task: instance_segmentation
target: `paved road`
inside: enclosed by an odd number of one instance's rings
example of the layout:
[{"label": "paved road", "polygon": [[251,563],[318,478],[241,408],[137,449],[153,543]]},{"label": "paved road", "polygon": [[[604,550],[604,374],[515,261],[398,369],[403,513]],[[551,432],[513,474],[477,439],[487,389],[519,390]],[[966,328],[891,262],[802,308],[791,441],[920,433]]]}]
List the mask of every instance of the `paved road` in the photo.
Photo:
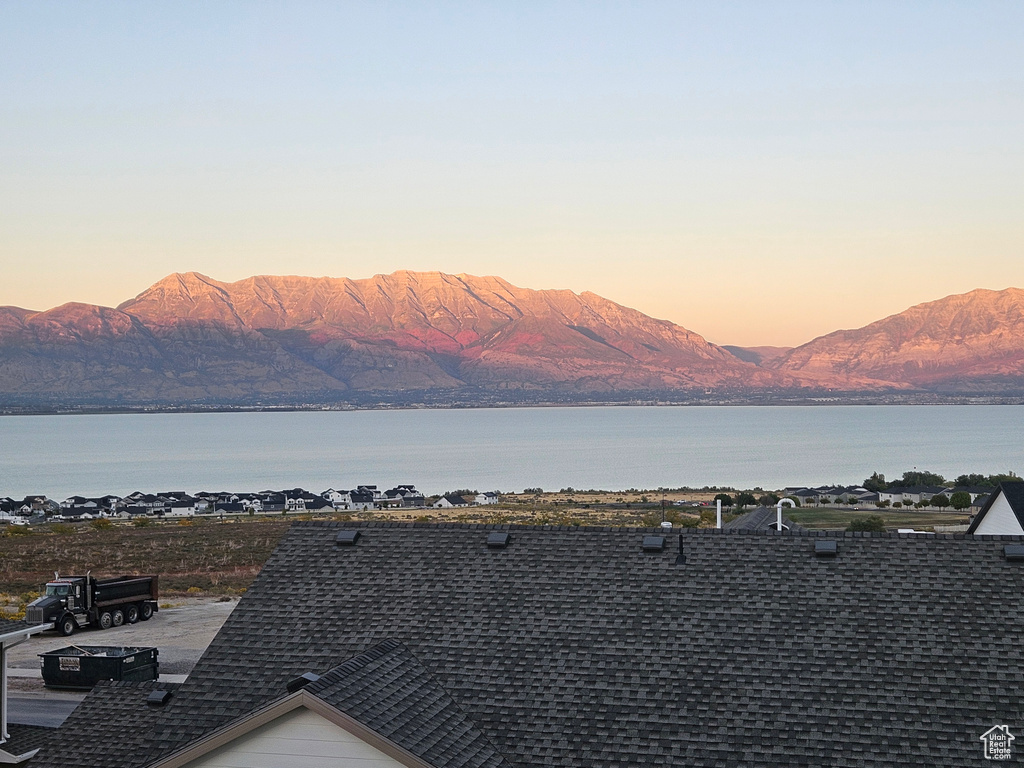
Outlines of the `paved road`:
[{"label": "paved road", "polygon": [[63,693],[59,694],[36,694],[14,695],[8,696],[9,712],[9,722],[13,724],[53,727],[59,727],[77,706],[85,694],[76,694]]}]

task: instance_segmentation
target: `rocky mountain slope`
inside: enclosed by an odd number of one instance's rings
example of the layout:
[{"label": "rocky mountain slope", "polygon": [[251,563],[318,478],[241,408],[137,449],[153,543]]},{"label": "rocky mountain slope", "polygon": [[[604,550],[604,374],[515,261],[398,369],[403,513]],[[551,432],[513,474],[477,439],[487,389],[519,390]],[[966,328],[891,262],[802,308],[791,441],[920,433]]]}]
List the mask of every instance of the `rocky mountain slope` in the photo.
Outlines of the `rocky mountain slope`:
[{"label": "rocky mountain slope", "polygon": [[942,392],[1024,392],[1024,290],[1011,288],[1002,291],[978,290],[922,304],[859,329],[838,331],[818,338],[766,363],[767,367],[811,383],[842,389],[856,389],[880,384]]},{"label": "rocky mountain slope", "polygon": [[241,399],[331,397],[353,392],[461,389],[467,387],[500,390],[553,390],[584,393],[641,390],[683,390],[722,386],[737,388],[761,387],[788,377],[741,361],[690,331],[591,294],[522,289],[494,277],[402,272],[363,280],[261,276],[226,284],[195,273],[171,275],[115,309],[73,304],[38,313],[16,308],[0,308],[0,393],[19,396],[46,394],[61,398],[138,402],[235,401]]},{"label": "rocky mountain slope", "polygon": [[262,275],[227,284],[196,273],[172,274],[116,309],[75,303],[40,312],[0,306],[0,405],[34,403],[67,404],[302,404],[351,399],[371,393],[546,393],[567,398],[638,391],[683,393],[841,390],[852,391],[1024,392],[1024,290],[977,291],[921,305],[860,329],[831,333],[795,349],[720,347],[677,325],[650,317],[591,293],[518,288],[497,277],[401,272],[360,280]]}]

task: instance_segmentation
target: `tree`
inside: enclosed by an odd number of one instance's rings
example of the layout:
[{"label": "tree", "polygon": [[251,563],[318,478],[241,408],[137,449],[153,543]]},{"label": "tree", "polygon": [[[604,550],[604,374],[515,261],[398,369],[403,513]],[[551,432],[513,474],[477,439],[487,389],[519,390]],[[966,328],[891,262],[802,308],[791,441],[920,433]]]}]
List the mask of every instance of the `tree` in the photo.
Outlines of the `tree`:
[{"label": "tree", "polygon": [[779,502],[780,498],[777,494],[769,492],[757,499],[757,503],[763,506],[774,506]]},{"label": "tree", "polygon": [[970,493],[963,491],[958,491],[953,493],[950,499],[950,504],[954,510],[961,511],[970,507],[972,502]]},{"label": "tree", "polygon": [[863,482],[862,486],[866,489],[872,492],[878,492],[886,489],[887,487],[884,474],[873,472],[870,478],[868,478]]},{"label": "tree", "polygon": [[730,495],[723,493],[719,493],[714,497],[713,501],[717,502],[721,501],[723,507],[732,507],[734,502],[733,503],[733,499]]},{"label": "tree", "polygon": [[905,471],[901,480],[893,483],[889,483],[889,487],[910,487],[927,485],[938,486],[944,485],[946,481],[942,475],[922,470]]},{"label": "tree", "polygon": [[756,504],[757,500],[750,492],[742,492],[737,494],[735,501],[736,505],[740,507],[743,507]]},{"label": "tree", "polygon": [[850,523],[846,529],[848,531],[864,531],[883,532],[886,530],[883,517],[873,515],[868,517],[854,520]]},{"label": "tree", "polygon": [[930,502],[932,506],[942,509],[950,505],[950,498],[944,494],[940,493],[932,497]]},{"label": "tree", "polygon": [[957,477],[955,481],[955,486],[971,486],[992,487],[993,485],[989,478],[981,474],[974,473],[970,474],[963,474]]}]

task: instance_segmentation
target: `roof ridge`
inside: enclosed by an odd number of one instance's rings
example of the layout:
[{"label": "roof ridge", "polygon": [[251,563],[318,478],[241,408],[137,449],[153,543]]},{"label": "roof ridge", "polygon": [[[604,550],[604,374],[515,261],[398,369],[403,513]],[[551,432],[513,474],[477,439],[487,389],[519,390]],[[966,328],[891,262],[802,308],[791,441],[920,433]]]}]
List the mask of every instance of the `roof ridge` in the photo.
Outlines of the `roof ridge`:
[{"label": "roof ridge", "polygon": [[[892,531],[880,532],[873,531],[855,532],[840,530],[807,529],[789,530],[780,533],[774,530],[757,530],[702,528],[679,526],[668,529],[658,527],[581,525],[577,526],[533,525],[521,525],[510,523],[491,525],[484,523],[453,523],[386,521],[294,521],[294,526],[331,528],[331,530],[409,528],[436,530],[468,530],[514,532],[556,532],[623,533],[652,533],[662,535],[682,534],[689,535],[759,535],[791,537],[796,536],[810,537],[835,536],[865,538],[894,538],[920,535]],[[974,538],[976,536],[965,533],[935,533],[935,538]],[[1000,538],[1010,540],[1024,540],[1024,535],[986,535],[986,538]]]}]

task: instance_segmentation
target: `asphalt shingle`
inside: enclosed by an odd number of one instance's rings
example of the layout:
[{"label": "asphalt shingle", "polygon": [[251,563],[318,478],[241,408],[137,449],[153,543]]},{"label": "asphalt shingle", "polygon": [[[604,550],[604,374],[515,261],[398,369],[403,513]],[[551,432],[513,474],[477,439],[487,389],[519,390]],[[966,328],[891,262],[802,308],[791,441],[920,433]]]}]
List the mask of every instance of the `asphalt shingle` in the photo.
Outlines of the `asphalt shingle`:
[{"label": "asphalt shingle", "polygon": [[[1024,656],[1017,626],[1024,611],[1024,564],[1005,560],[1003,546],[1024,538],[835,533],[836,557],[815,557],[816,534],[701,530],[670,537],[664,551],[644,551],[640,530],[512,527],[507,548],[488,548],[486,526],[295,523],[186,682],[145,728],[148,756],[166,755],[208,732],[281,697],[289,681],[309,671],[329,670],[388,641],[398,641],[496,750],[515,766],[838,766],[961,766],[981,759],[980,735],[996,724],[1024,725]],[[40,763],[68,768],[107,765],[95,756]],[[358,528],[363,534],[354,547],[335,546],[340,529]],[[410,670],[401,664],[381,672],[397,686]],[[110,768],[147,764],[141,757]]]}]

